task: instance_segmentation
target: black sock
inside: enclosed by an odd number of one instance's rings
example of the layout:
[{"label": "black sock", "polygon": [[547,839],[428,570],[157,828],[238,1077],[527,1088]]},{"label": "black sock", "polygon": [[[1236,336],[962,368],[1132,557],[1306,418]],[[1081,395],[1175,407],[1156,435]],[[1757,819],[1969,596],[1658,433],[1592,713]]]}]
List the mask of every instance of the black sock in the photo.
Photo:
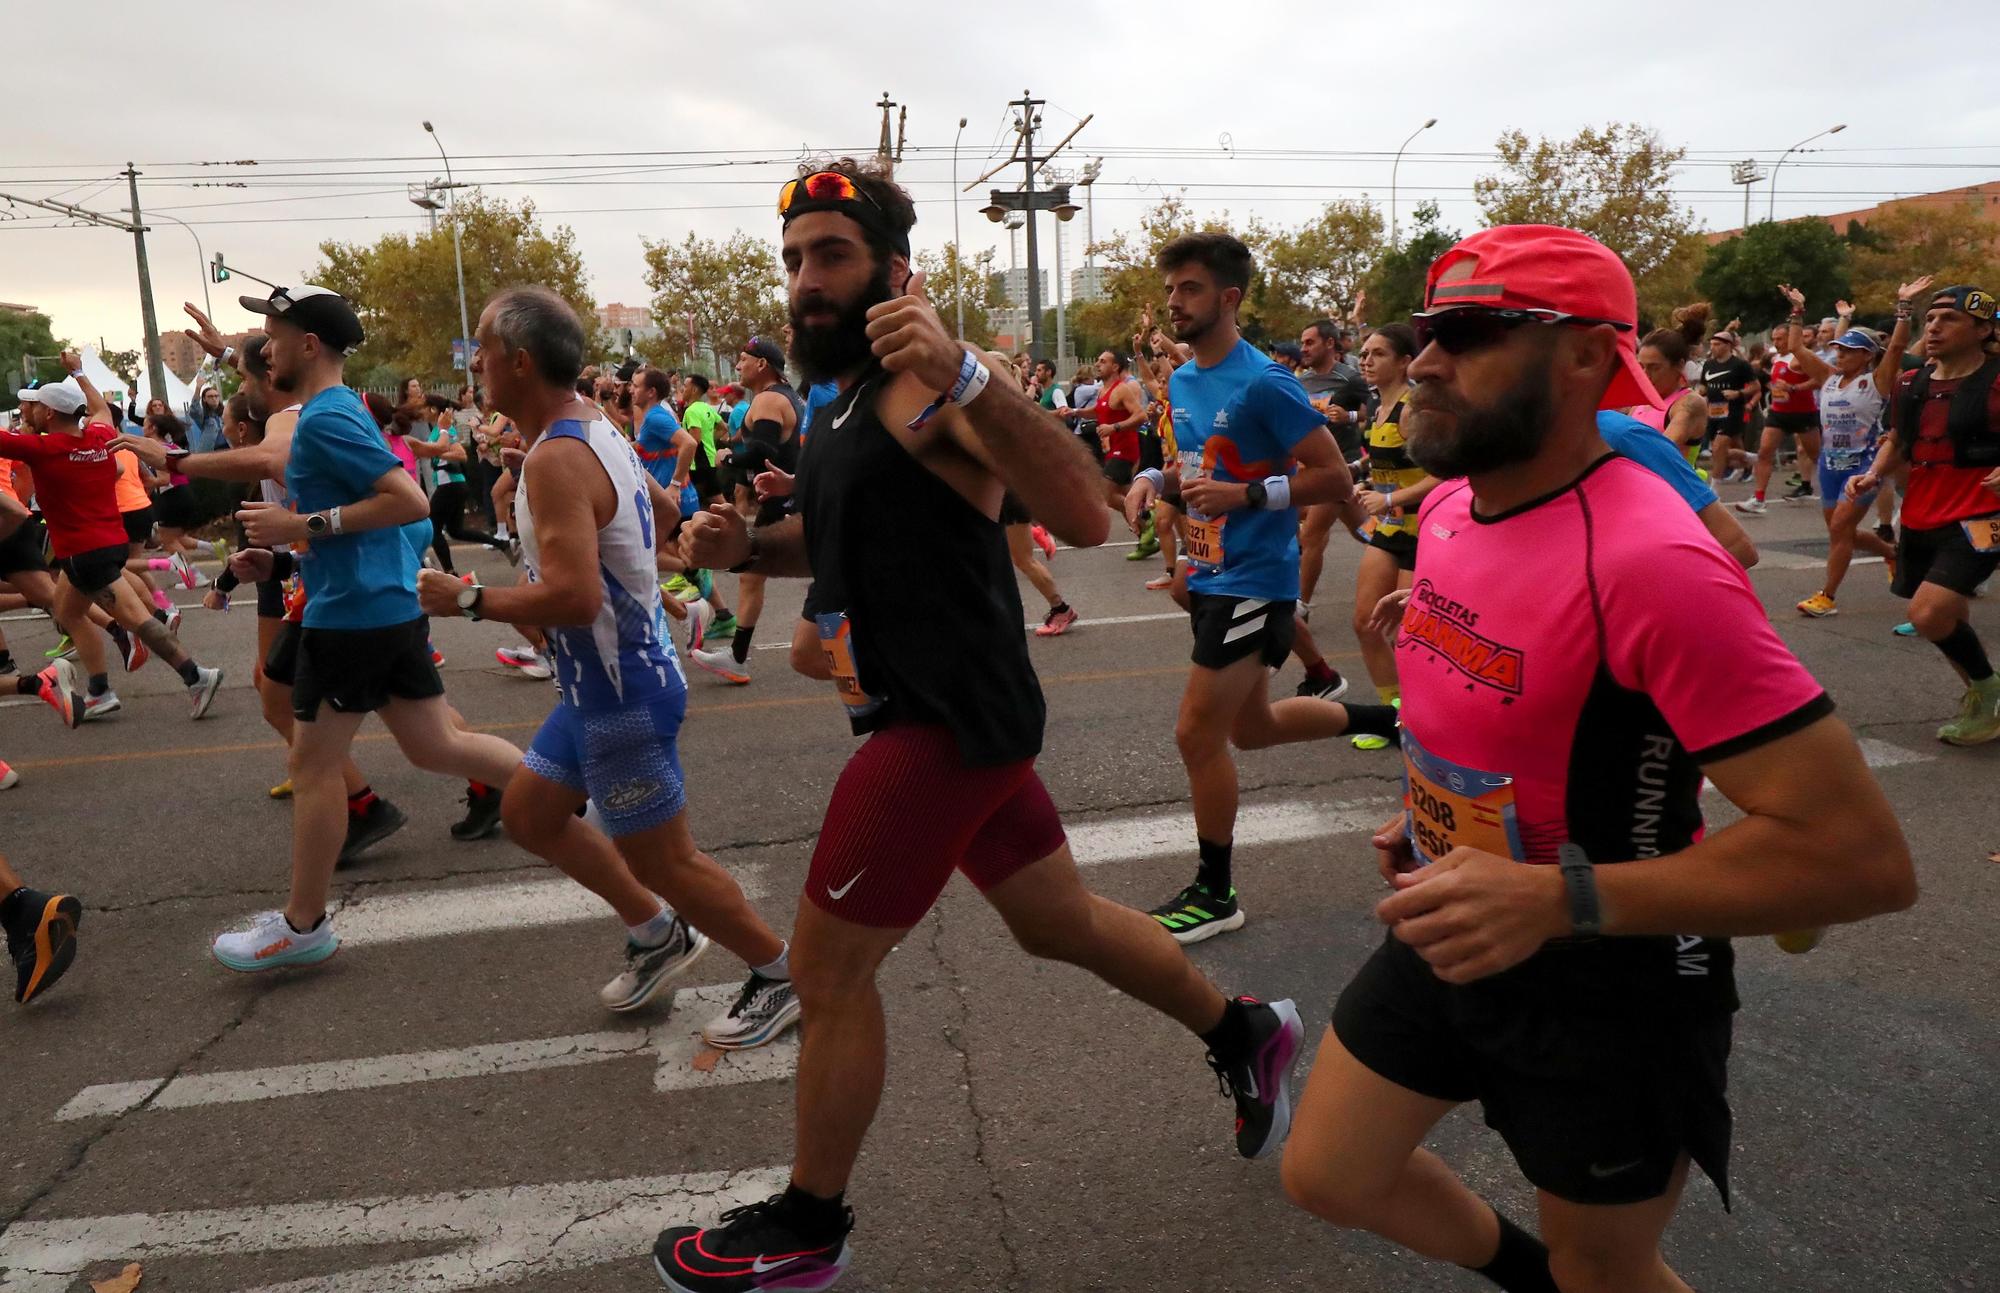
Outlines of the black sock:
[{"label": "black sock", "polygon": [[127,631],[122,625],[113,621],[105,630],[107,634],[122,653],[129,650],[129,636]]},{"label": "black sock", "polygon": [[809,1239],[829,1238],[839,1233],[845,1225],[844,1192],[827,1199],[805,1192],[794,1184],[789,1184],[782,1196],[782,1206],[800,1231]]},{"label": "black sock", "polygon": [[323,914],[305,929],[301,929],[291,924],[288,917],[284,917],[287,927],[295,933],[304,934],[309,933],[323,925],[328,917]]},{"label": "black sock", "polygon": [[1979,637],[1968,622],[1961,621],[1950,634],[1935,643],[1946,658],[1963,670],[1971,681],[1979,682],[1991,677],[1994,672]]},{"label": "black sock", "polygon": [[732,657],[737,664],[745,664],[756,626],[740,624],[732,641]]},{"label": "black sock", "polygon": [[34,675],[24,675],[17,678],[15,684],[16,694],[25,695],[39,695],[41,687],[40,674]]},{"label": "black sock", "polygon": [[1538,1239],[1495,1210],[1500,1229],[1499,1247],[1495,1257],[1485,1265],[1475,1268],[1476,1272],[1508,1293],[1562,1293],[1549,1271],[1547,1247]]},{"label": "black sock", "polygon": [[0,649],[0,672],[11,672],[16,666],[10,650]]},{"label": "black sock", "polygon": [[1231,861],[1232,843],[1215,843],[1197,838],[1200,863],[1195,882],[1217,898],[1226,897],[1231,893]]},{"label": "black sock", "polygon": [[1062,614],[1069,611],[1070,607],[1066,601],[1060,600],[1050,608],[1049,613],[1052,616]]},{"label": "black sock", "polygon": [[1373,735],[1394,739],[1396,735],[1399,711],[1391,705],[1346,703],[1345,707],[1348,717],[1347,733]]},{"label": "black sock", "polygon": [[152,617],[160,624],[165,625],[168,621],[168,612],[162,608],[154,607],[151,612]]},{"label": "black sock", "polygon": [[20,909],[30,891],[25,885],[12,891],[0,900],[0,924],[12,926],[21,914]]},{"label": "black sock", "polygon": [[1224,1014],[1218,1024],[1207,1032],[1199,1035],[1206,1048],[1220,1060],[1227,1062],[1247,1056],[1252,1044],[1248,1007],[1241,999],[1232,999],[1226,1002]]},{"label": "black sock", "polygon": [[186,685],[192,687],[200,681],[199,668],[191,657],[176,667],[176,671]]},{"label": "black sock", "polygon": [[108,674],[91,674],[88,681],[88,694],[93,697],[104,695],[109,690],[108,683]]}]

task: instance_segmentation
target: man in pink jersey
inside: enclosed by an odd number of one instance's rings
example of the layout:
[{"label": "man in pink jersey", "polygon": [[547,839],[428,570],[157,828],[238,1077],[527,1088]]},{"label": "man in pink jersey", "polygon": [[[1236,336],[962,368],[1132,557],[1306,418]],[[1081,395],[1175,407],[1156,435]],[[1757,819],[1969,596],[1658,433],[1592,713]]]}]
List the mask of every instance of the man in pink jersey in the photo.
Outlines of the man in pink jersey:
[{"label": "man in pink jersey", "polygon": [[[1617,255],[1578,232],[1546,226],[1504,226],[1464,239],[1430,268],[1406,436],[1412,458],[1442,481],[1418,516],[1424,554],[1395,645],[1404,701],[1405,809],[1375,836],[1381,870],[1396,892],[1376,909],[1389,934],[1339,998],[1283,1160],[1286,1190],[1302,1208],[1471,1269],[1514,1293],[1686,1291],[1658,1252],[1692,1161],[1724,1194],[1731,1119],[1724,1091],[1735,998],[1729,937],[1852,921],[1909,905],[1916,895],[1910,857],[1892,812],[1826,694],[1778,640],[1743,572],[1660,478],[1606,449],[1595,412],[1655,401],[1635,355],[1635,288]],[[1501,1217],[1421,1143],[1452,1107],[1476,1099],[1538,1194],[1541,1240]],[[1729,706],[1711,704],[1712,646],[1719,639],[1753,658]],[[1704,776],[1747,817],[1705,835],[1696,795]]]}]

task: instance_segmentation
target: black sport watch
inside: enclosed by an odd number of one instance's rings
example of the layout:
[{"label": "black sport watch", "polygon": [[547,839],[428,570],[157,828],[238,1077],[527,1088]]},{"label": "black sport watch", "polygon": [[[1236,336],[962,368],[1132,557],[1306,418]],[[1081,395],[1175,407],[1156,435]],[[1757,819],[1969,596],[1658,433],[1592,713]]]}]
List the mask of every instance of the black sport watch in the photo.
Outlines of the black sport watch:
[{"label": "black sport watch", "polygon": [[1245,485],[1246,495],[1245,501],[1247,509],[1256,510],[1264,510],[1267,501],[1268,493],[1263,481],[1250,481]]},{"label": "black sport watch", "polygon": [[307,515],[305,519],[308,535],[315,538],[324,536],[330,532],[330,520],[324,513],[315,512]]}]

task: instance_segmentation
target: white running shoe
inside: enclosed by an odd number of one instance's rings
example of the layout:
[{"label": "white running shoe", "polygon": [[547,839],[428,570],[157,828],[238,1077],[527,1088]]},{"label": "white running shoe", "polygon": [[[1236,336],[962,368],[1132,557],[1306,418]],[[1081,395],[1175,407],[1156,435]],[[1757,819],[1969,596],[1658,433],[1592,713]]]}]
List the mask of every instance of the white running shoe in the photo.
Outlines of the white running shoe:
[{"label": "white running shoe", "polygon": [[769,1044],[800,1020],[800,1006],[792,981],[765,978],[753,970],[733,1005],[723,1014],[709,1021],[702,1029],[701,1036],[709,1046],[723,1050],[749,1049]]},{"label": "white running shoe", "polygon": [[266,911],[255,916],[248,927],[218,935],[212,945],[213,956],[226,967],[241,972],[254,972],[287,966],[316,964],[332,956],[338,949],[339,941],[328,919],[322,919],[312,930],[301,933],[292,929],[282,911]]},{"label": "white running shoe", "polygon": [[177,606],[166,609],[165,626],[169,634],[177,637],[183,618],[182,612]]},{"label": "white running shoe", "polygon": [[734,685],[748,685],[751,680],[747,668],[747,660],[740,664],[735,660],[732,652],[728,650],[690,650],[687,655],[700,667]]},{"label": "white running shoe", "polygon": [[191,719],[199,720],[209,712],[223,679],[223,670],[218,667],[202,667],[197,670],[199,679],[187,688],[191,703]]},{"label": "white running shoe", "polygon": [[0,761],[0,790],[5,790],[14,787],[20,780],[19,774],[3,761]]},{"label": "white running shoe", "polygon": [[600,1002],[609,1009],[618,1012],[633,1011],[644,1005],[679,976],[687,972],[708,950],[711,940],[675,915],[667,940],[657,947],[647,948],[628,941],[625,954],[627,968],[600,989]]},{"label": "white running shoe", "polygon": [[181,552],[176,551],[169,557],[170,571],[187,590],[197,587],[197,574]]},{"label": "white running shoe", "polygon": [[115,692],[108,689],[100,695],[86,695],[82,719],[88,721],[104,717],[118,712],[122,707],[119,699]]},{"label": "white running shoe", "polygon": [[698,599],[685,603],[687,611],[687,649],[691,652],[701,650],[705,645],[707,631],[714,618],[714,610],[705,600]]},{"label": "white running shoe", "polygon": [[504,647],[496,649],[495,656],[499,662],[521,672],[524,676],[538,680],[547,680],[553,676],[553,669],[548,660],[531,646],[523,645],[516,647]]},{"label": "white running shoe", "polygon": [[1760,516],[1767,514],[1768,510],[1766,503],[1754,498],[1742,500],[1734,505],[1737,510],[1747,515]]}]

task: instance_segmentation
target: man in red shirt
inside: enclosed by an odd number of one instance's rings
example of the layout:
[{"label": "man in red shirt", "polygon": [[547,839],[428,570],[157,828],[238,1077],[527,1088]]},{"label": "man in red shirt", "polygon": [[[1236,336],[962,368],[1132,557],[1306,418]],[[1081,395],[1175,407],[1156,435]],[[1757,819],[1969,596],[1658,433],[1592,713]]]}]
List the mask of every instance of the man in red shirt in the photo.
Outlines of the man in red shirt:
[{"label": "man in red shirt", "polygon": [[[1767,489],[1785,434],[1796,435],[1800,473],[1817,460],[1820,447],[1820,421],[1817,402],[1817,387],[1792,360],[1794,350],[1810,350],[1812,337],[1803,324],[1781,323],[1773,329],[1772,344],[1775,356],[1771,372],[1771,405],[1754,472],[1755,486],[1754,499],[1740,502],[1737,509],[1753,515],[1764,514]],[[1803,479],[1786,497],[1792,499],[1811,497],[1813,490]]]},{"label": "man in red shirt", "polygon": [[[66,350],[61,361],[72,376],[64,382],[18,392],[29,433],[0,433],[0,456],[28,462],[32,466],[58,575],[58,619],[69,623],[85,618],[88,605],[96,603],[129,635],[176,670],[189,689],[193,718],[203,718],[212,704],[223,675],[221,669],[202,669],[164,624],[154,619],[123,578],[128,542],[116,497],[117,466],[109,446],[117,435],[102,397],[81,372],[81,359]],[[17,690],[48,700],[73,728],[89,713],[89,697],[109,694],[101,647],[87,633],[75,638],[88,675],[87,696],[75,686],[74,670],[64,660],[35,677],[18,680]]]},{"label": "man in red shirt", "polygon": [[[1939,739],[1958,746],[1980,744],[2000,738],[2000,682],[1970,621],[1971,594],[2000,568],[2000,337],[1996,337],[1996,297],[1978,288],[1962,285],[1937,291],[1924,317],[1923,346],[1929,365],[1903,375],[1890,406],[1892,434],[1884,439],[1871,469],[1849,480],[1849,497],[1863,497],[1903,461],[1911,467],[1904,500],[1894,593],[1910,598],[1909,619],[1922,637],[1936,645],[1967,685],[1958,715],[1938,730]],[[1900,300],[1897,316],[1907,319],[1913,303]]]}]

